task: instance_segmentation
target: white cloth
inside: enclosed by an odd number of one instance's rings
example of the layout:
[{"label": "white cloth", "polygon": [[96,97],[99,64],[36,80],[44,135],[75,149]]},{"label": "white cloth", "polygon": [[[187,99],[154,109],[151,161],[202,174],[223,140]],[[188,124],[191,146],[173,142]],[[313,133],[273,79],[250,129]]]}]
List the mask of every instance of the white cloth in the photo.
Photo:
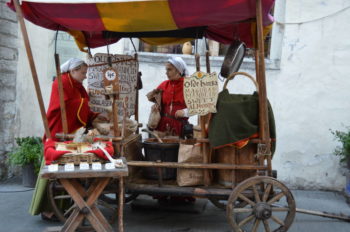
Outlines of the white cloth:
[{"label": "white cloth", "polygon": [[185,111],[184,112],[184,117],[189,117],[189,112],[188,108],[185,108],[181,110]]},{"label": "white cloth", "polygon": [[175,66],[178,71],[180,72],[181,76],[189,76],[189,72],[187,68],[187,66],[183,59],[180,57],[170,57],[172,58],[168,59],[168,62]]},{"label": "white cloth", "polygon": [[61,72],[62,73],[64,73],[69,71],[75,68],[84,63],[85,63],[84,61],[78,58],[72,58],[68,60],[60,66]]}]

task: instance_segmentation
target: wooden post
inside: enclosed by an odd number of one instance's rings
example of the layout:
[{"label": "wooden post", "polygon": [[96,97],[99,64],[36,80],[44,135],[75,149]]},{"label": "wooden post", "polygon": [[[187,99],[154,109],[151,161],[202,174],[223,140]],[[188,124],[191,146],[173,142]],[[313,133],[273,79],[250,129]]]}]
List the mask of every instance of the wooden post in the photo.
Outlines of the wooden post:
[{"label": "wooden post", "polygon": [[[112,107],[113,123],[113,127],[114,137],[118,137],[120,134],[118,122],[118,108],[117,106],[116,97],[114,93],[112,96]],[[121,152],[119,143],[118,145],[116,143],[114,147],[117,152],[115,153]]]},{"label": "wooden post", "polygon": [[[258,75],[257,77],[259,85],[259,131],[261,143],[266,145],[266,150],[267,154],[270,154],[270,143],[271,145],[270,138],[269,128],[268,113],[267,104],[266,81],[265,73],[264,46],[263,30],[262,13],[262,5],[261,0],[256,0],[256,15],[257,33],[258,57],[257,55],[258,67]],[[272,175],[271,164],[271,157],[268,160],[268,171],[269,175]],[[259,165],[262,165],[261,161]]]},{"label": "wooden post", "polygon": [[[122,129],[121,135],[122,139],[125,139],[126,129],[126,124],[127,112],[127,108],[126,99],[124,99],[123,104],[123,108],[122,106],[123,110]],[[120,147],[120,155],[122,158],[125,154],[124,153],[125,147],[124,143],[122,143]]]},{"label": "wooden post", "polygon": [[195,55],[196,70],[198,73],[200,70],[200,56],[197,52]]},{"label": "wooden post", "polygon": [[[209,145],[206,143],[202,143],[201,146],[201,152],[203,155],[203,162],[204,164],[208,164],[210,160],[209,159],[210,153],[209,149]],[[199,124],[201,128],[201,134],[202,138],[207,138],[206,125],[208,117],[208,115],[204,115],[206,116],[200,116],[199,119]],[[204,184],[207,186],[211,185],[210,184],[210,174],[208,169],[205,169],[204,172]],[[200,70],[200,56],[197,52],[195,55],[196,71],[199,72]]]},{"label": "wooden post", "polygon": [[121,176],[119,179],[119,192],[118,201],[119,199],[118,205],[119,203],[118,212],[118,232],[123,232],[124,230],[123,219],[124,201],[125,201],[124,198],[124,177]]},{"label": "wooden post", "polygon": [[[138,109],[139,101],[139,88],[141,84],[140,82],[139,84],[139,80],[141,83],[141,76],[142,76],[141,72],[138,72],[137,77],[137,83],[135,89],[136,87],[136,93],[135,106],[134,111],[135,109],[135,113],[134,115],[135,121],[139,122],[139,113]],[[137,62],[138,60],[138,56],[136,52],[134,56],[134,57]],[[138,127],[136,133],[138,134]]]},{"label": "wooden post", "polygon": [[259,131],[262,142],[266,144],[270,143],[268,118],[267,105],[266,83],[265,72],[264,48],[263,30],[262,17],[262,11],[261,0],[256,0],[256,8],[257,30],[257,34],[258,56],[258,64],[259,68],[258,73],[259,93],[259,116],[260,114],[259,121],[260,131]]},{"label": "wooden post", "polygon": [[207,73],[210,73],[211,72],[210,67],[210,62],[209,55],[210,57],[209,51],[206,51],[206,67]]},{"label": "wooden post", "polygon": [[43,121],[45,132],[47,138],[51,138],[51,134],[49,128],[44,105],[41,91],[35,66],[33,56],[30,45],[28,35],[23,17],[23,14],[18,0],[13,0],[15,7],[18,21],[20,24],[20,26],[24,42],[31,71],[34,84],[41,114],[42,119]]},{"label": "wooden post", "polygon": [[59,56],[56,52],[54,56],[55,58],[56,72],[58,84],[59,97],[60,101],[60,105],[62,124],[63,132],[64,134],[68,134],[68,126],[66,114],[66,110],[64,98],[64,93],[62,81],[62,78],[60,70],[60,61]]}]

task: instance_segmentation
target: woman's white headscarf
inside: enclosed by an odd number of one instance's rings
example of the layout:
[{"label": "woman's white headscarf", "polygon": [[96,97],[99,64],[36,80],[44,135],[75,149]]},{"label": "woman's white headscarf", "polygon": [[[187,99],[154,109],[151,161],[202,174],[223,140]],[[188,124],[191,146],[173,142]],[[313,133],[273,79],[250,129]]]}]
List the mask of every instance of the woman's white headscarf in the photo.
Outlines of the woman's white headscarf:
[{"label": "woman's white headscarf", "polygon": [[178,71],[180,72],[181,76],[188,76],[189,74],[186,63],[184,61],[181,57],[170,57],[172,58],[168,59],[168,62],[175,66]]},{"label": "woman's white headscarf", "polygon": [[82,60],[77,58],[72,58],[68,60],[60,66],[61,72],[62,73],[68,72],[69,71],[75,68],[84,63],[86,63]]}]

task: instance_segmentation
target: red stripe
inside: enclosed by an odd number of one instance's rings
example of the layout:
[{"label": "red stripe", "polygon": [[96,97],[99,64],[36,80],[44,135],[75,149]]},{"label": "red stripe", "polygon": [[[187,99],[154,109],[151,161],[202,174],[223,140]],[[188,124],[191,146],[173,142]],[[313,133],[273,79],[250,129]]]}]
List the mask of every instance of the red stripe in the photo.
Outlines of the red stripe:
[{"label": "red stripe", "polygon": [[[206,37],[222,43],[231,43],[235,38],[239,38],[246,43],[248,47],[252,47],[252,39],[250,23],[243,23],[238,24],[233,23],[236,22],[255,18],[256,12],[255,0],[215,0],[210,1],[196,0],[187,1],[189,0],[169,0],[170,7],[176,24],[180,28],[193,27],[207,25]],[[264,25],[268,25],[272,23],[274,19],[268,14],[274,3],[274,0],[262,0]]]},{"label": "red stripe", "polygon": [[[178,27],[181,28],[209,25],[215,25],[226,24],[254,18],[256,14],[255,0],[217,0],[213,1],[193,0],[190,1],[186,0],[169,0],[169,4],[175,21]],[[263,9],[264,21],[265,25],[272,23],[272,18],[267,14],[273,5],[274,0],[263,0],[262,3]]]},{"label": "red stripe", "polygon": [[43,3],[39,3],[27,2],[23,1],[22,6],[23,12],[27,19],[38,25],[45,27],[50,29],[57,30],[58,26],[62,31],[62,26],[65,30],[68,28],[72,30],[93,31],[100,31],[105,30],[96,7],[96,3],[88,4],[75,4]]},{"label": "red stripe", "polygon": [[217,41],[221,43],[228,44],[232,42],[235,38],[238,38],[245,43],[248,47],[252,47],[253,46],[253,42],[251,32],[251,23],[246,22],[248,23],[243,23],[232,25],[233,24],[227,25],[216,25],[210,26],[207,28],[206,35],[207,38]]}]

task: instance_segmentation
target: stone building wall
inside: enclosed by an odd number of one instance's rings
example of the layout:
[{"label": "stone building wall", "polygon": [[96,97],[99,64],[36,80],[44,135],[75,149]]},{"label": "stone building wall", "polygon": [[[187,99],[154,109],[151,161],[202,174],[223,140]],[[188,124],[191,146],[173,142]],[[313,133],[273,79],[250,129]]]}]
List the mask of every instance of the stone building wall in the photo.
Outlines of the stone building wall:
[{"label": "stone building wall", "polygon": [[15,124],[16,108],[16,79],[18,55],[17,42],[18,44],[18,29],[16,15],[6,5],[6,0],[0,0],[0,179],[6,178],[9,174],[9,171],[5,161],[6,159],[6,153],[12,150],[14,143],[14,139],[17,128]]}]

